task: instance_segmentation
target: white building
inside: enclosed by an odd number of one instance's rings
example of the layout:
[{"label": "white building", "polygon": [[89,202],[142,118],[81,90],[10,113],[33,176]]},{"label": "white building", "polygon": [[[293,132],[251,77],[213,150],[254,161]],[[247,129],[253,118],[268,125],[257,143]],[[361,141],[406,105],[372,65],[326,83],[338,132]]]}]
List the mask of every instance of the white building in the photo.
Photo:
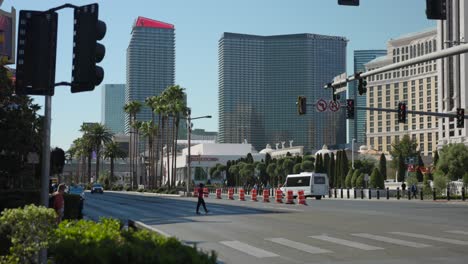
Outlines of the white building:
[{"label": "white building", "polygon": [[[244,158],[250,153],[252,154],[254,161],[260,161],[265,158],[265,154],[256,152],[253,149],[251,144],[226,144],[205,143],[191,146],[190,164],[191,168],[191,179],[197,184],[201,182],[206,183],[209,179],[211,183],[222,183],[225,179],[225,174],[218,178],[212,178],[209,174],[209,169],[219,164],[225,165],[230,160],[232,161],[240,158]],[[177,156],[177,160],[176,162],[177,168],[176,183],[186,182],[187,174],[188,148],[184,148],[181,155]],[[171,172],[171,166],[167,166],[167,159],[164,159],[164,164],[163,183],[168,182],[168,172]]]},{"label": "white building", "polygon": [[[465,115],[467,114],[468,98],[468,62],[467,53],[448,57],[437,61],[438,77],[440,81],[438,95],[439,112],[455,114],[457,108],[465,109]],[[447,0],[447,20],[439,20],[437,29],[438,33],[437,44],[442,49],[448,48],[468,42],[468,1],[460,0]],[[449,143],[463,143],[468,146],[468,124],[466,119],[464,128],[456,128],[456,118],[440,118],[439,122],[439,136],[438,149]]]}]

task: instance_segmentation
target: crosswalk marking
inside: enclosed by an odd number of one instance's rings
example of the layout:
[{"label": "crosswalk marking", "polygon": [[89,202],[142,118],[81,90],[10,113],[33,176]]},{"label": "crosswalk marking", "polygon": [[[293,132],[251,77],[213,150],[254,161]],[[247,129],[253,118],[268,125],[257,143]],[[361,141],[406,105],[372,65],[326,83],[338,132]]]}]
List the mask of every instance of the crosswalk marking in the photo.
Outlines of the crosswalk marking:
[{"label": "crosswalk marking", "polygon": [[258,258],[272,257],[276,257],[280,255],[254,247],[248,244],[243,243],[239,241],[222,241],[218,243],[220,243],[224,245],[232,248],[247,254],[254,256]]},{"label": "crosswalk marking", "polygon": [[468,245],[468,242],[459,240],[444,238],[436,237],[425,235],[412,233],[398,232],[390,232],[391,234],[395,234],[405,236],[417,238],[419,238],[431,240],[442,242],[459,245]]},{"label": "crosswalk marking", "polygon": [[270,241],[289,247],[299,250],[307,252],[312,254],[327,253],[332,253],[332,251],[327,250],[316,247],[311,246],[306,244],[297,242],[282,238],[268,238],[264,240],[266,240]]},{"label": "crosswalk marking", "polygon": [[445,232],[456,234],[468,235],[468,232],[467,231],[455,230],[449,230],[451,231],[447,231]]},{"label": "crosswalk marking", "polygon": [[380,250],[384,248],[382,248],[373,246],[357,242],[341,239],[332,237],[325,235],[322,235],[318,236],[308,236],[312,238],[330,242],[342,245],[360,249],[365,250]]},{"label": "crosswalk marking", "polygon": [[422,248],[429,247],[432,245],[430,245],[419,243],[398,239],[387,237],[376,235],[369,234],[365,233],[358,233],[356,234],[350,234],[354,236],[355,236],[374,240],[399,245],[417,248]]}]

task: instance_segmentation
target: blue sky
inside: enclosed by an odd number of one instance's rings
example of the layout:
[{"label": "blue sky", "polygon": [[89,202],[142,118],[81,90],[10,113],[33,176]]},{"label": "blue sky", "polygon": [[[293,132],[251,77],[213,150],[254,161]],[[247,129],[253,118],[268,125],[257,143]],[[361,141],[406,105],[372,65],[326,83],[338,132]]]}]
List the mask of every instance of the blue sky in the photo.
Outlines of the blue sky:
[{"label": "blue sky", "polygon": [[[126,48],[129,42],[132,24],[139,15],[174,24],[176,29],[176,83],[187,89],[188,101],[193,116],[212,114],[213,119],[202,119],[195,121],[194,127],[214,131],[218,130],[218,104],[217,100],[218,84],[218,40],[223,32],[229,32],[264,35],[303,33],[312,33],[341,36],[349,39],[347,54],[347,69],[349,74],[352,70],[353,50],[362,49],[385,49],[387,40],[408,33],[415,32],[436,26],[435,22],[425,19],[425,0],[361,0],[361,7],[338,6],[337,0],[220,0],[134,0],[130,1],[116,0],[97,1],[17,0],[5,0],[1,8],[9,12],[12,5],[18,10],[45,10],[67,3],[82,5],[98,2],[100,6],[100,17],[107,25],[107,34],[102,42],[106,47],[106,56],[101,64],[105,71],[105,78],[102,84],[125,83]],[[80,136],[79,129],[82,122],[101,122],[101,90],[99,86],[92,92],[71,94],[69,87],[57,87],[52,102],[52,120],[51,145],[67,150],[74,139]],[[71,9],[59,10],[59,24],[56,81],[70,81],[71,77],[73,14]],[[35,97],[36,103],[43,105],[44,97]]]}]

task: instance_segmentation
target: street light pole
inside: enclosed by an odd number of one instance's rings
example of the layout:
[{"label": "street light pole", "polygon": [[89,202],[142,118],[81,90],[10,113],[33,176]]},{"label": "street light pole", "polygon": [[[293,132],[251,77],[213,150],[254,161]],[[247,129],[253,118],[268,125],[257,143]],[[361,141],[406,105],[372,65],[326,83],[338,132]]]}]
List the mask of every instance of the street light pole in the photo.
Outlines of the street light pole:
[{"label": "street light pole", "polygon": [[354,137],[352,140],[352,169],[354,169],[354,143],[356,140]]},{"label": "street light pole", "polygon": [[192,125],[191,121],[197,119],[206,118],[210,118],[213,116],[209,115],[192,118],[191,115],[191,109],[187,107],[187,113],[186,111],[187,117],[186,116],[187,124],[187,133],[188,149],[187,166],[187,170],[186,193],[187,197],[189,194],[189,186],[191,179],[191,129]]}]

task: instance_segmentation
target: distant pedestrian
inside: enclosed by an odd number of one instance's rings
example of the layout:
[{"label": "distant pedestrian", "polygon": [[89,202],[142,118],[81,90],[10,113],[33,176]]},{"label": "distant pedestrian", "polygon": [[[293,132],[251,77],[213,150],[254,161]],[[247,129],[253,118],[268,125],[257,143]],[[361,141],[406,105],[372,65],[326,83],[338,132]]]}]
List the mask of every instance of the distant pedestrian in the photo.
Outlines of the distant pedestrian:
[{"label": "distant pedestrian", "polygon": [[417,198],[417,188],[415,184],[414,183],[411,187],[412,196],[413,198]]},{"label": "distant pedestrian", "polygon": [[58,187],[56,192],[51,195],[54,197],[53,202],[53,207],[56,212],[57,216],[56,221],[58,225],[62,220],[64,215],[64,198],[65,186],[64,184],[60,184]]},{"label": "distant pedestrian", "polygon": [[196,209],[196,213],[199,214],[200,214],[199,209],[200,205],[202,205],[205,211],[205,213],[206,213],[210,212],[207,210],[205,202],[203,197],[204,197],[203,187],[204,187],[203,183],[201,183],[199,184],[198,193],[198,201]]}]

